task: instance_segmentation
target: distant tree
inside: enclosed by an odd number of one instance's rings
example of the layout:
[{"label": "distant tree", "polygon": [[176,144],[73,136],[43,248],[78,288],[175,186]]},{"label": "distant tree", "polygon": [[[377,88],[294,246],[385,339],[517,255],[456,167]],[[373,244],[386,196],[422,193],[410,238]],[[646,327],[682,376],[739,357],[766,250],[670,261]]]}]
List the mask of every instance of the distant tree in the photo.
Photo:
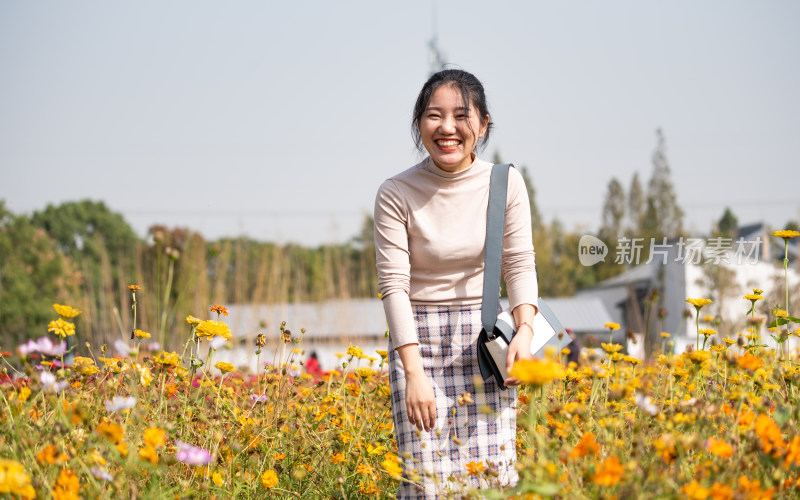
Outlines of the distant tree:
[{"label": "distant tree", "polygon": [[[60,252],[55,241],[43,230],[34,226],[26,216],[13,214],[5,208],[4,202],[0,199],[0,331],[3,341],[2,350],[13,350],[14,346],[28,339],[47,335],[47,323],[57,317],[51,305],[56,302],[76,306],[79,293],[77,287],[77,273],[73,270],[69,259]],[[80,322],[84,319],[79,316],[75,321]]]},{"label": "distant tree", "polygon": [[738,228],[738,220],[729,207],[726,207],[723,215],[717,224],[717,231],[721,236],[729,238],[734,237]]},{"label": "distant tree", "polygon": [[639,177],[638,172],[634,172],[628,192],[628,230],[629,236],[637,236],[641,233],[645,210],[645,195]]},{"label": "distant tree", "polygon": [[665,138],[660,128],[656,130],[657,140],[657,145],[652,157],[653,171],[648,186],[645,213],[644,232],[653,237],[659,238],[663,236],[672,237],[679,236],[682,232],[683,210],[678,206],[676,193],[671,178],[671,170],[667,159]]},{"label": "distant tree", "polygon": [[608,185],[602,215],[602,232],[618,237],[622,232],[622,224],[625,213],[625,206],[626,202],[624,189],[622,185],[616,178],[612,178]]},{"label": "distant tree", "polygon": [[785,225],[783,230],[787,230],[800,231],[800,223],[797,223],[799,222],[792,220],[794,221],[788,221]]},{"label": "distant tree", "polygon": [[60,251],[70,257],[81,273],[83,292],[88,302],[83,304],[85,308],[88,334],[92,335],[94,330],[108,332],[118,330],[112,310],[120,305],[127,285],[126,281],[134,274],[134,259],[138,238],[121,214],[111,212],[103,202],[84,200],[77,202],[67,202],[57,206],[49,205],[42,211],[35,212],[31,218],[32,224],[45,230],[55,241]]}]

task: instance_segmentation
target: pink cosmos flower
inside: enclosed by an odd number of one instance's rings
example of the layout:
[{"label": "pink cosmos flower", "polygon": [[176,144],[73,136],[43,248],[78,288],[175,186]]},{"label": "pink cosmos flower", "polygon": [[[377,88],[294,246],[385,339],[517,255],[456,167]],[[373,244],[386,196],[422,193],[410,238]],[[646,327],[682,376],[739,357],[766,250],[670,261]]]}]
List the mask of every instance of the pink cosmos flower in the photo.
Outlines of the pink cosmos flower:
[{"label": "pink cosmos flower", "polygon": [[52,340],[48,337],[42,337],[35,341],[30,340],[26,343],[19,346],[18,350],[21,355],[26,356],[32,353],[38,352],[50,356],[60,356],[66,353],[66,342],[62,342],[58,344],[53,344]]},{"label": "pink cosmos flower", "polygon": [[181,441],[176,441],[175,444],[178,449],[176,453],[176,459],[181,462],[185,463],[189,465],[198,466],[206,465],[214,461],[211,455],[207,450],[190,445]]}]

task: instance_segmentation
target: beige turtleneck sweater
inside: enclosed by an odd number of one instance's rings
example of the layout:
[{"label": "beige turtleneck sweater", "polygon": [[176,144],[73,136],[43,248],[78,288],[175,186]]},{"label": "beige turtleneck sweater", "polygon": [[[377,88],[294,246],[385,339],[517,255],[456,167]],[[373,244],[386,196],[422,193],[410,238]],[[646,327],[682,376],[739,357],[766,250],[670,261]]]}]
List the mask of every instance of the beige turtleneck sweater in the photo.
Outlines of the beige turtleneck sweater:
[{"label": "beige turtleneck sweater", "polygon": [[[477,158],[467,169],[452,174],[439,168],[427,157],[419,164],[385,181],[379,189],[374,208],[375,238],[379,287],[394,349],[410,343],[418,343],[411,305],[472,305],[481,303],[482,295],[486,225],[491,164]],[[522,176],[516,169],[510,169],[509,175],[502,263],[503,275],[511,309],[521,304],[538,305],[538,291],[532,242],[530,208],[527,192]]]}]

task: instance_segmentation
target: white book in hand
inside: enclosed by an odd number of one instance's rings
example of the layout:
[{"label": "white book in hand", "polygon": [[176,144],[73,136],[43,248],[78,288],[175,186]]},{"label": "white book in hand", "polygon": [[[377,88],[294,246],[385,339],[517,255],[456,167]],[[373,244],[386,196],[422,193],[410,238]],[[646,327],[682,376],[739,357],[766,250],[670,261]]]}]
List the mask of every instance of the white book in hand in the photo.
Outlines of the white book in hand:
[{"label": "white book in hand", "polygon": [[[557,349],[561,349],[571,343],[572,341],[566,330],[544,300],[539,299],[538,306],[538,311],[534,318],[532,327],[534,331],[531,346],[531,352],[538,357],[544,357],[543,349],[547,346],[552,346]],[[558,339],[558,332],[563,332],[562,339]]]}]

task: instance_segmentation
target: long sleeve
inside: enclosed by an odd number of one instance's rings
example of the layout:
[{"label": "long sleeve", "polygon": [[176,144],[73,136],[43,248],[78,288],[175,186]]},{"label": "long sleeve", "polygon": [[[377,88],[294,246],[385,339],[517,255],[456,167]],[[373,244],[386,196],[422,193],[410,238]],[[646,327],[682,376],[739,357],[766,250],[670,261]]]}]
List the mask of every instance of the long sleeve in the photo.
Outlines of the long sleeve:
[{"label": "long sleeve", "polygon": [[510,169],[507,202],[502,266],[504,279],[509,300],[509,305],[512,310],[521,304],[530,304],[538,308],[538,285],[535,264],[535,258],[532,240],[530,205],[527,190],[521,175],[516,169]]},{"label": "long sleeve", "polygon": [[379,288],[393,346],[397,348],[407,344],[418,342],[409,295],[410,285],[410,258],[407,226],[408,220],[407,210],[403,207],[402,200],[392,180],[387,180],[380,188],[376,198],[374,212],[374,229]]}]

